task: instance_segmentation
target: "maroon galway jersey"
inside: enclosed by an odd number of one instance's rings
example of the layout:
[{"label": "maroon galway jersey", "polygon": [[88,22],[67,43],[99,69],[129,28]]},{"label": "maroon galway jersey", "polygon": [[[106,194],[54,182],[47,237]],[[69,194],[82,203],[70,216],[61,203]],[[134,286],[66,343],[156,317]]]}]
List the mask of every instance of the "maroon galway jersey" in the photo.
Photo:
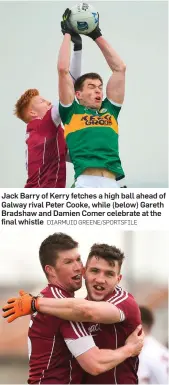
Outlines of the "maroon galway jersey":
[{"label": "maroon galway jersey", "polygon": [[[68,349],[64,339],[77,339],[84,336],[84,333],[81,328],[76,331],[69,322],[58,318],[54,316],[51,316],[36,312],[32,315],[28,335],[29,359],[30,357],[29,366],[29,375],[28,384],[36,384],[34,383],[42,384],[81,384],[82,372],[80,369],[74,373],[74,369],[72,367],[72,361],[73,357]],[[60,287],[49,284],[41,293],[44,297],[53,298],[61,298],[70,297],[72,296]]]},{"label": "maroon galway jersey", "polygon": [[[108,296],[105,300],[111,303],[116,306],[123,311],[125,316],[125,320],[119,323],[111,324],[98,324],[95,329],[93,324],[89,328],[97,346],[101,349],[116,349],[120,347],[124,346],[126,338],[132,333],[139,324],[141,324],[140,311],[138,306],[133,296],[129,293],[121,288],[122,287],[117,286],[112,294]],[[126,360],[115,368],[97,376],[92,376],[87,374],[85,379],[85,383],[90,384],[137,384],[138,382],[137,372],[138,368],[138,357],[131,357]]]},{"label": "maroon galway jersey", "polygon": [[[121,288],[122,287],[117,286],[112,294],[111,294],[104,300],[115,305],[122,310],[125,316],[125,320],[119,323],[111,324],[94,324],[84,323],[87,332],[92,335],[96,345],[101,349],[112,349],[114,350],[125,345],[125,341],[127,338],[135,329],[141,322],[140,313],[139,308],[133,296],[129,293]],[[108,371],[97,376],[93,376],[87,373],[83,372],[82,384],[138,384],[138,379],[137,374],[139,361],[138,357],[131,357],[126,360],[122,363],[116,367]],[[82,373],[82,370],[76,360],[73,360],[73,373]]]},{"label": "maroon galway jersey", "polygon": [[[50,109],[42,119],[35,119],[28,123],[27,128],[26,136],[27,154],[27,166],[28,178],[26,183],[25,188],[65,188],[66,180],[66,146],[64,136],[64,132],[61,124],[53,119],[51,113],[52,109]],[[54,109],[55,107],[51,107]]]}]

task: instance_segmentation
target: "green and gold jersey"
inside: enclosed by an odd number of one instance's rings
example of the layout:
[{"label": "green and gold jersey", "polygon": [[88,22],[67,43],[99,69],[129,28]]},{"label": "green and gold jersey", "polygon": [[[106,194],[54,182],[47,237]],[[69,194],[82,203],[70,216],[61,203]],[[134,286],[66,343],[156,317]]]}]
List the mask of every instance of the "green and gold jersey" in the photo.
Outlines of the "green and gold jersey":
[{"label": "green and gold jersey", "polygon": [[76,99],[75,99],[71,105],[67,106],[59,105],[59,110],[60,116],[65,128],[65,137],[69,152],[70,158],[74,166],[75,174],[75,179],[84,172],[85,169],[90,168],[103,168],[116,174],[116,179],[120,179],[124,177],[124,173],[119,156],[118,141],[118,127],[117,118],[120,111],[121,107],[115,105],[106,98],[105,98],[102,103],[101,107],[99,111],[80,105]]}]

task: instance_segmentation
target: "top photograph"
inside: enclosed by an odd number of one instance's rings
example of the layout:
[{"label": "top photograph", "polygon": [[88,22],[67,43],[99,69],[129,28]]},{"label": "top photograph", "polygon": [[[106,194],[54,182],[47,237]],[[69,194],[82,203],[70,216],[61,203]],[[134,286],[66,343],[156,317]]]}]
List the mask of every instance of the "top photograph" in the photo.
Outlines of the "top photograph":
[{"label": "top photograph", "polygon": [[0,90],[1,112],[0,188],[168,188],[168,8],[167,1],[89,1],[84,2],[62,1],[30,1],[10,2],[0,2],[1,66],[1,86]]}]

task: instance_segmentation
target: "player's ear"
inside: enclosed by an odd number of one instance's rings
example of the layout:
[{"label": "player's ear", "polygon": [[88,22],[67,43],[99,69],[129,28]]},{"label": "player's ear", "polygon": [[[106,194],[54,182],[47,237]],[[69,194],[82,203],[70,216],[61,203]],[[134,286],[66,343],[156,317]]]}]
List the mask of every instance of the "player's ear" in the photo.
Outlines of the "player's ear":
[{"label": "player's ear", "polygon": [[56,277],[56,272],[54,267],[50,265],[45,265],[45,271],[48,276],[50,275],[50,277]]},{"label": "player's ear", "polygon": [[37,117],[37,113],[35,111],[31,110],[29,112],[29,116],[32,118],[36,118]]},{"label": "player's ear", "polygon": [[81,98],[81,91],[77,91],[75,92],[76,98],[80,100]]},{"label": "player's ear", "polygon": [[37,117],[37,114],[34,110],[30,110],[29,113],[29,115],[33,118]]},{"label": "player's ear", "polygon": [[34,109],[32,105],[30,105],[29,107],[28,105],[27,112],[31,118],[36,118],[37,117],[37,113]]},{"label": "player's ear", "polygon": [[83,266],[82,273],[82,277],[85,279],[86,268],[84,267]]},{"label": "player's ear", "polygon": [[118,279],[117,283],[119,283],[120,282],[122,278],[122,274],[121,273],[118,277]]}]

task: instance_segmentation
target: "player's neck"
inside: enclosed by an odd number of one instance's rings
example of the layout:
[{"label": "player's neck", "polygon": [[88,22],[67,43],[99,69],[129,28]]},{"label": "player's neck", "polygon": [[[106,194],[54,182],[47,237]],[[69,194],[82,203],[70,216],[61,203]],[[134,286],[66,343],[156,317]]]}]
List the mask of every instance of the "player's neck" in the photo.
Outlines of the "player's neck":
[{"label": "player's neck", "polygon": [[98,108],[84,104],[81,100],[81,103],[78,99],[78,103],[84,107],[84,108],[93,110],[94,111],[99,111],[100,108]]},{"label": "player's neck", "polygon": [[99,111],[99,109],[95,107],[90,106],[86,106],[85,105],[86,109],[90,109],[94,111]]},{"label": "player's neck", "polygon": [[55,278],[53,280],[51,277],[50,281],[47,282],[50,284],[56,286],[60,288],[73,296],[74,296],[74,292],[72,289],[72,291],[62,284]]}]

